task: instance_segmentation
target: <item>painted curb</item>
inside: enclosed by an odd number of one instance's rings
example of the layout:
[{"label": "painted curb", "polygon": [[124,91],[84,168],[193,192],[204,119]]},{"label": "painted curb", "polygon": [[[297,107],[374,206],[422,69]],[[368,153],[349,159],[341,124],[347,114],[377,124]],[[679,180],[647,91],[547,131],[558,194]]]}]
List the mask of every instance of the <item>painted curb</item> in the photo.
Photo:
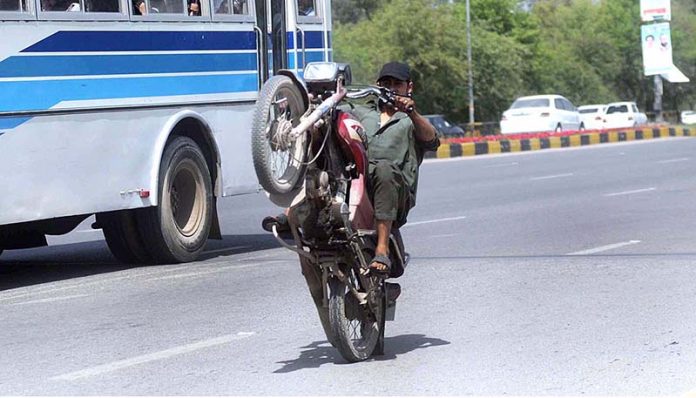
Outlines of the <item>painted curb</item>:
[{"label": "painted curb", "polygon": [[540,138],[491,140],[492,141],[457,143],[442,143],[436,152],[427,152],[424,158],[447,158],[516,152],[522,152],[554,148],[559,148],[585,146],[598,144],[673,137],[691,137],[696,136],[696,129],[680,127],[662,127],[655,128],[584,133],[565,136],[553,136]]}]

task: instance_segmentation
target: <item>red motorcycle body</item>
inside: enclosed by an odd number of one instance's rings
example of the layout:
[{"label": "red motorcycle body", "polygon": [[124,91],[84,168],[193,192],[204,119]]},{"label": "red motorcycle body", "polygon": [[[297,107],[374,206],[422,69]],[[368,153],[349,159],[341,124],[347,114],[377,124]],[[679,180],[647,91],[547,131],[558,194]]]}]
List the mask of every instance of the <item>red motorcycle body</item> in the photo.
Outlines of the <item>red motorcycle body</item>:
[{"label": "red motorcycle body", "polygon": [[353,228],[358,229],[374,229],[374,211],[367,190],[367,183],[368,161],[367,154],[363,140],[365,136],[363,127],[361,123],[353,118],[349,113],[339,111],[336,118],[340,145],[343,149],[344,155],[354,162],[356,166],[357,177],[352,180],[350,186],[349,200],[350,218]]}]

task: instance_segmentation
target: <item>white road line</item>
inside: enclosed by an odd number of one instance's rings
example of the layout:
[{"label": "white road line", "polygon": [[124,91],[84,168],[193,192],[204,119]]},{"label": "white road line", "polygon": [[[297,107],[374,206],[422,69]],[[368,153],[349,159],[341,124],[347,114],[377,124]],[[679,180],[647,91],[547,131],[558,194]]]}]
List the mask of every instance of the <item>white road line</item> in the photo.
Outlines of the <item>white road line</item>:
[{"label": "white road line", "polygon": [[630,241],[612,244],[585,250],[566,254],[569,256],[585,255],[597,253],[614,249],[626,246],[637,244],[641,242],[640,240],[632,240]]},{"label": "white road line", "polygon": [[467,217],[465,216],[458,216],[460,217],[455,217],[439,219],[422,221],[416,222],[409,222],[402,227],[401,228],[418,225],[433,223],[451,221],[459,220],[464,219]]},{"label": "white road line", "polygon": [[517,162],[512,162],[508,163],[496,164],[493,165],[483,166],[483,168],[490,168],[505,167],[514,166],[520,164]]},{"label": "white road line", "polygon": [[549,176],[534,177],[530,178],[530,181],[534,181],[551,179],[567,177],[575,175],[572,173],[564,173],[566,174],[548,175]]},{"label": "white road line", "polygon": [[651,187],[649,188],[642,189],[627,191],[620,192],[614,193],[604,194],[601,196],[608,197],[619,196],[623,195],[627,195],[646,192],[653,191],[657,189],[655,187]]},{"label": "white road line", "polygon": [[232,269],[241,269],[260,266],[260,263],[252,263],[252,264],[230,265],[232,266],[221,267],[209,270],[197,272],[193,272],[178,274],[164,276],[146,279],[142,280],[144,282],[148,282],[162,280],[178,279],[185,278],[194,277],[198,277],[215,273],[220,273]]},{"label": "white road line", "polygon": [[448,237],[459,236],[462,234],[456,233],[454,234],[444,234],[434,235],[428,236],[431,238],[443,238]]},{"label": "white road line", "polygon": [[88,230],[82,230],[76,231],[74,232],[81,233],[102,233],[102,230],[100,229],[92,229]]},{"label": "white road line", "polygon": [[180,346],[161,351],[134,357],[97,366],[66,374],[59,375],[51,378],[51,380],[59,380],[72,381],[115,371],[134,366],[164,359],[215,346],[226,344],[233,341],[247,338],[253,336],[255,332],[242,332],[235,334],[226,335],[190,344]]},{"label": "white road line", "polygon": [[679,158],[664,160],[655,162],[661,164],[674,163],[678,162],[682,162],[690,160],[690,158],[687,157],[683,158]]},{"label": "white road line", "polygon": [[85,294],[80,294],[78,295],[73,295],[56,297],[43,299],[34,300],[15,303],[10,304],[13,305],[24,305],[28,304],[47,303],[51,302],[67,300],[75,298],[87,297],[89,295]]},{"label": "white road line", "polygon": [[[46,288],[38,288],[24,293],[4,295],[0,295],[0,302],[31,296],[53,293],[67,290],[84,288],[88,286],[113,283],[120,280],[137,279],[149,276],[178,271],[182,269],[191,269],[190,265],[182,266],[150,272],[144,272],[136,274],[132,274],[116,277],[111,277],[89,282],[80,282],[66,286]],[[76,280],[76,281],[85,280],[91,277],[84,277]]]},{"label": "white road line", "polygon": [[204,251],[203,254],[211,254],[218,253],[227,252],[239,249],[247,249],[251,247],[249,246],[234,246],[227,248],[219,249]]}]

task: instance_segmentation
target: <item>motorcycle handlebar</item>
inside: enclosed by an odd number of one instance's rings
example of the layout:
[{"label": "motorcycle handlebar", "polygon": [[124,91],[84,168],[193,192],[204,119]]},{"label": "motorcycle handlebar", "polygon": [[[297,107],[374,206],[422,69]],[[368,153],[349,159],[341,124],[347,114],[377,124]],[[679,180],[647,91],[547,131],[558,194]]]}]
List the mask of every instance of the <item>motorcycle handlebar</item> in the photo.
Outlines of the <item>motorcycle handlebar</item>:
[{"label": "motorcycle handlebar", "polygon": [[[373,86],[368,86],[368,87],[352,92],[348,92],[346,95],[347,98],[356,99],[361,99],[371,95],[374,95],[384,102],[391,105],[395,105],[396,101],[396,97],[403,96],[403,95],[398,94],[393,91],[383,87]],[[413,106],[409,106],[406,111],[409,115],[413,110]]]}]

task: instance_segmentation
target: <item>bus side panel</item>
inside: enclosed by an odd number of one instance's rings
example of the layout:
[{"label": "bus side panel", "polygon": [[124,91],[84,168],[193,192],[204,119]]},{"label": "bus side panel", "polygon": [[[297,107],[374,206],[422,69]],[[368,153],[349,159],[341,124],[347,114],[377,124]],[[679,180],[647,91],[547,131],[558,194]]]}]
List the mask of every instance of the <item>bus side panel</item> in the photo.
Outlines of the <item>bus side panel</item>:
[{"label": "bus side panel", "polygon": [[222,173],[222,196],[228,196],[258,191],[259,187],[253,164],[251,145],[251,133],[252,114],[254,110],[254,103],[211,108],[201,113],[210,125],[220,153]]},{"label": "bus side panel", "polygon": [[[66,216],[155,205],[159,159],[172,122],[178,113],[188,110],[202,115],[212,130],[220,154],[222,195],[255,191],[257,184],[251,160],[249,135],[252,105],[257,95],[258,77],[254,28],[245,24],[192,24],[85,22],[3,22],[3,36],[13,39],[0,42],[0,112],[41,112],[59,109],[68,113],[57,115],[0,116],[0,225]],[[140,198],[139,190],[150,190],[150,197]]]},{"label": "bus side panel", "polygon": [[140,198],[138,191],[142,189],[149,190],[152,185],[150,175],[155,145],[164,115],[155,115],[151,112],[121,112],[113,114],[88,114],[67,116],[37,117],[0,136],[0,186],[2,190],[0,197],[0,225],[103,211],[149,206],[151,198]]}]

